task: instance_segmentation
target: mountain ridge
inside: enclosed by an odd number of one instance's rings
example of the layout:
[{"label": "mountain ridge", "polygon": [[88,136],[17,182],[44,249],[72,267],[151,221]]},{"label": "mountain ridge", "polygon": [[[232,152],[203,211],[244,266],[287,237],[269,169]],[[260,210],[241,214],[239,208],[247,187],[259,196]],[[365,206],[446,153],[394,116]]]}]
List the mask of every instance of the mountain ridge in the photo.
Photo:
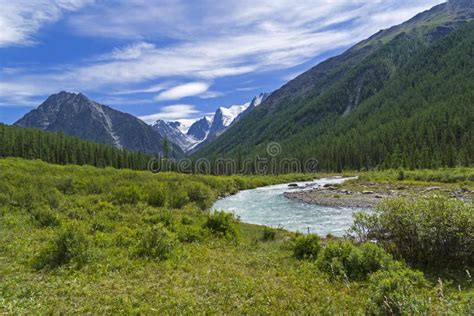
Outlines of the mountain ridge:
[{"label": "mountain ridge", "polygon": [[[274,91],[266,101],[244,118],[232,126],[225,135],[200,149],[194,156],[236,156],[256,153],[263,154],[269,142],[281,142],[283,153],[301,157],[320,156],[320,150],[316,147],[310,147],[308,141],[315,142],[315,139],[333,139],[329,131],[342,120],[352,119],[354,111],[363,103],[380,93],[396,76],[403,67],[423,51],[462,27],[474,16],[472,7],[463,7],[460,0],[436,6],[432,9],[419,14],[405,23],[380,32],[355,45],[340,55],[326,60]],[[351,163],[353,167],[359,168],[361,164]],[[328,169],[339,169],[344,166],[332,167]],[[324,156],[321,160],[327,160],[329,156]],[[302,147],[296,149],[295,144]],[[345,149],[351,152],[355,149]],[[332,156],[337,161],[339,157]],[[374,168],[373,163],[368,164]]]},{"label": "mountain ridge", "polygon": [[220,106],[212,116],[207,115],[202,118],[197,120],[187,129],[185,134],[181,128],[181,123],[178,121],[170,121],[158,120],[152,125],[154,129],[164,137],[177,144],[185,152],[192,152],[204,144],[211,142],[225,132],[231,126],[258,106],[264,100],[268,97],[269,93],[260,93],[249,102],[239,105],[235,105],[228,107]]},{"label": "mountain ridge", "polygon": [[[48,131],[62,132],[68,135],[100,143],[112,145],[118,148],[126,148],[130,150],[159,155],[163,153],[163,138],[148,125],[132,115],[118,111],[89,99],[84,95],[62,91],[48,97],[39,107],[29,112],[13,124],[22,127],[38,128]],[[182,155],[181,149],[173,143],[172,151],[176,157]]]}]

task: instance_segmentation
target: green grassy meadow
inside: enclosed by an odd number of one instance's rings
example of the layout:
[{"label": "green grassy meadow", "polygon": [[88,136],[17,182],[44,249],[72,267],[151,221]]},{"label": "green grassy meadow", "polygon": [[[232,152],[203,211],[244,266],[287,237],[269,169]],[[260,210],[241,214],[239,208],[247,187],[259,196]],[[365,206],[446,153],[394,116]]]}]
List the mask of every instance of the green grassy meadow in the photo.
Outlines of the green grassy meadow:
[{"label": "green grassy meadow", "polygon": [[[386,249],[367,243],[361,244],[333,239],[323,239],[242,223],[227,213],[209,214],[208,209],[217,198],[244,189],[285,182],[314,179],[315,175],[255,176],[210,176],[169,173],[154,174],[147,172],[85,166],[62,166],[14,158],[0,159],[0,313],[9,314],[87,313],[100,314],[173,314],[177,313],[236,314],[271,314],[294,313],[319,314],[472,314],[474,297],[471,276],[465,271],[469,261],[453,266],[457,276],[449,279],[444,272],[423,275],[423,267],[413,265]],[[453,202],[461,218],[472,213],[472,205],[460,205]],[[464,243],[458,258],[469,256]],[[464,233],[473,233],[469,223]]]}]

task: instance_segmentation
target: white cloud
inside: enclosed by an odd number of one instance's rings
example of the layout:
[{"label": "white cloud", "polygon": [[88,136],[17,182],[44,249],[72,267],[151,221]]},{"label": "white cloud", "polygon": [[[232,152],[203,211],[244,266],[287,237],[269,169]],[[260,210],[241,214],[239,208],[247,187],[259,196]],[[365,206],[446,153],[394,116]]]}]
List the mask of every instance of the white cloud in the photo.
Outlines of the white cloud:
[{"label": "white cloud", "polygon": [[117,91],[112,93],[112,94],[119,95],[136,94],[143,93],[156,93],[164,90],[168,88],[170,84],[165,83],[163,84],[159,84],[150,86],[150,87],[135,89],[130,89]]},{"label": "white cloud", "polygon": [[146,53],[155,49],[155,45],[147,42],[142,41],[140,42],[134,43],[123,48],[115,48],[111,53],[100,56],[95,60],[123,60],[138,59]]},{"label": "white cloud", "polygon": [[179,120],[188,119],[192,116],[198,116],[199,112],[193,105],[185,104],[178,104],[174,105],[171,105],[163,107],[160,112],[152,114],[138,117],[149,124],[154,122],[159,119],[168,121],[169,120],[174,120],[172,121]]},{"label": "white cloud", "polygon": [[54,1],[40,0],[0,0],[0,47],[15,45],[30,45],[35,43],[35,39],[32,37],[43,25],[57,21],[62,18],[64,13],[70,11],[75,11],[81,8],[85,5],[92,2],[92,0],[58,0]]},{"label": "white cloud", "polygon": [[[175,100],[189,96],[199,96],[204,98],[211,95],[207,82],[230,76],[290,68],[306,62],[328,51],[349,46],[381,29],[402,22],[422,10],[445,1],[439,0],[388,0],[384,1],[350,0],[309,0],[305,1],[281,0],[231,0],[219,2],[204,0],[199,2],[167,0],[156,2],[137,0],[118,2],[105,0],[74,14],[67,22],[77,33],[85,36],[116,38],[128,44],[77,64],[59,65],[58,69],[35,69],[35,73],[28,74],[4,75],[2,82],[14,82],[23,86],[38,85],[38,95],[64,89],[85,91],[117,91],[111,94],[160,93],[155,100]],[[2,11],[0,15],[0,45],[12,43],[31,43],[33,34],[44,24],[58,20],[67,12],[78,9],[89,1],[85,0],[53,1],[40,0],[34,1],[24,0],[18,1],[0,0]],[[191,83],[175,87],[156,85],[145,88],[137,88],[144,84],[150,85],[158,80],[171,81],[189,80]],[[12,96],[0,91],[0,100]]]},{"label": "white cloud", "polygon": [[224,92],[212,91],[208,91],[199,95],[199,98],[204,99],[210,99],[220,97],[226,94],[222,93]]},{"label": "white cloud", "polygon": [[181,99],[185,97],[194,96],[202,94],[209,89],[209,84],[204,82],[191,82],[174,87],[167,90],[161,93],[153,99],[157,101],[172,100],[176,100]]}]

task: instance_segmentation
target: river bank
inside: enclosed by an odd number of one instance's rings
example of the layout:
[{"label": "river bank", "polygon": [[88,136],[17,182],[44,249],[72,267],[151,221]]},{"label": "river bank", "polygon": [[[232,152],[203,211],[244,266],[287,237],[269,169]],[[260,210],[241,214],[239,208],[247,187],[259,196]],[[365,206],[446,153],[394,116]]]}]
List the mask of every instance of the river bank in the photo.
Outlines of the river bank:
[{"label": "river bank", "polygon": [[329,207],[336,207],[366,209],[374,209],[378,203],[387,198],[414,196],[422,196],[432,194],[439,194],[449,196],[467,202],[473,201],[474,191],[460,186],[449,186],[442,184],[417,184],[400,182],[389,182],[385,183],[357,180],[353,180],[335,185],[324,185],[318,186],[305,190],[301,190],[289,188],[284,194],[287,199],[304,203]]}]

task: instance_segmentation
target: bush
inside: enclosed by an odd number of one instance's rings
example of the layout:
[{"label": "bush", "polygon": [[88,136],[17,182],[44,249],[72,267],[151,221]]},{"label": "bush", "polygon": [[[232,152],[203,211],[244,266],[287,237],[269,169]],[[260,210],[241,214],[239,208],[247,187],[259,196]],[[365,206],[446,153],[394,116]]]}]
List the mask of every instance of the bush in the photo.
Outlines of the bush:
[{"label": "bush", "polygon": [[181,227],[178,231],[178,237],[179,241],[188,243],[199,242],[203,240],[204,239],[203,232],[200,228],[192,226],[181,226]]},{"label": "bush", "polygon": [[186,225],[190,225],[194,223],[192,222],[194,222],[192,218],[188,216],[183,216],[181,219],[181,224]]},{"label": "bush", "polygon": [[76,190],[75,185],[74,177],[68,176],[57,180],[56,184],[56,188],[62,193],[67,195],[74,194]]},{"label": "bush", "polygon": [[170,186],[169,191],[169,199],[168,204],[170,208],[179,209],[183,207],[189,202],[189,198],[186,191],[181,187],[179,186]]},{"label": "bush", "polygon": [[319,256],[317,263],[318,268],[329,275],[334,279],[338,279],[342,278],[350,280],[364,280],[372,273],[388,266],[392,261],[391,257],[380,247],[371,243],[367,243],[357,246],[348,241],[330,242],[323,250]]},{"label": "bush", "polygon": [[316,260],[317,257],[321,249],[321,245],[319,236],[314,234],[308,234],[310,235],[302,236],[297,238],[294,246],[293,251],[295,258],[300,259],[307,259]]},{"label": "bush", "polygon": [[427,314],[429,306],[426,301],[422,299],[421,291],[429,285],[421,272],[406,268],[396,267],[398,268],[375,272],[369,279],[370,298],[366,306],[367,314],[374,315],[416,315]]},{"label": "bush", "polygon": [[455,199],[438,196],[433,196],[413,200],[405,198],[392,199],[382,202],[374,214],[357,215],[350,232],[360,240],[375,240],[388,251],[398,258],[402,258],[408,263],[416,267],[440,269],[454,268],[459,270],[473,266],[474,260],[474,206]]},{"label": "bush", "polygon": [[271,241],[275,240],[276,235],[276,231],[270,228],[266,227],[265,227],[263,231],[262,237],[262,241]]},{"label": "bush", "polygon": [[214,195],[211,189],[205,185],[201,183],[197,182],[190,182],[187,188],[187,194],[190,201],[196,203],[197,206],[203,210],[210,208],[212,206],[214,199]]},{"label": "bush", "polygon": [[163,207],[165,204],[166,199],[166,195],[163,186],[160,186],[149,189],[147,197],[147,202],[150,206],[159,207]]},{"label": "bush", "polygon": [[140,195],[139,191],[137,187],[133,185],[130,186],[125,186],[119,187],[114,190],[112,196],[113,194],[112,199],[114,203],[119,205],[126,204],[130,204],[134,205],[137,204],[140,199]]},{"label": "bush", "polygon": [[31,214],[38,226],[43,227],[54,227],[59,226],[60,222],[58,217],[57,214],[50,209],[48,208],[40,208],[32,211]]},{"label": "bush", "polygon": [[69,263],[79,269],[87,263],[90,257],[89,248],[89,242],[82,228],[75,226],[68,226],[60,231],[56,237],[40,254],[34,266],[38,269],[49,267],[50,268],[55,268]]},{"label": "bush", "polygon": [[175,240],[173,236],[167,229],[160,225],[156,225],[147,229],[141,233],[135,252],[137,256],[144,258],[151,259],[165,260],[169,258],[174,252],[176,244]]},{"label": "bush", "polygon": [[234,216],[230,213],[226,213],[223,211],[216,211],[209,215],[204,225],[205,228],[209,229],[212,234],[217,235],[223,237],[237,237],[237,232],[234,224],[235,220]]}]

